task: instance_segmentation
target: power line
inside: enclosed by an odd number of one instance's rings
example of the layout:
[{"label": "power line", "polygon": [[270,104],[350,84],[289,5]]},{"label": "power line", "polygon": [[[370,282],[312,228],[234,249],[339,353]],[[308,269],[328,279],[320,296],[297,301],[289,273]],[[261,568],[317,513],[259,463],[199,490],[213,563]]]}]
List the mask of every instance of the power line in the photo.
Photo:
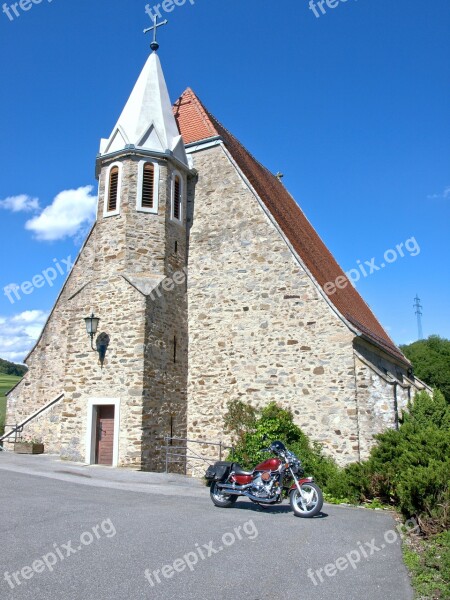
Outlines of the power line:
[{"label": "power line", "polygon": [[421,302],[420,299],[417,294],[415,298],[414,299],[415,305],[414,303],[415,313],[417,318],[418,334],[418,339],[420,340],[424,339],[423,336],[422,320],[423,312],[422,313],[423,308],[420,302]]}]

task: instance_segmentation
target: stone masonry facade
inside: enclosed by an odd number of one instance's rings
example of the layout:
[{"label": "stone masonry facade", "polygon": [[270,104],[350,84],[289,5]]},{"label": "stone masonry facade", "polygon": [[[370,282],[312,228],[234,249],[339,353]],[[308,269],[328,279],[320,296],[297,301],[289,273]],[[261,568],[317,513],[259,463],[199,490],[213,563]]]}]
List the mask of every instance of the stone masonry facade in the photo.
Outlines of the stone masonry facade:
[{"label": "stone masonry facade", "polygon": [[[8,397],[8,423],[19,423],[63,392],[64,398],[25,427],[24,439],[42,438],[47,452],[60,454],[64,459],[86,462],[85,442],[88,419],[87,399],[108,399],[120,401],[119,465],[158,470],[162,465],[159,450],[162,436],[172,433],[182,436],[186,435],[186,391],[187,369],[186,231],[185,227],[170,220],[171,166],[163,161],[160,165],[160,190],[158,215],[136,212],[137,167],[142,157],[123,158],[123,179],[120,215],[104,218],[105,175],[109,164],[103,165],[100,176],[98,218],[63,289],[39,341],[27,360],[29,372]],[[93,312],[101,318],[99,333],[105,332],[110,339],[103,367],[99,364],[98,355],[91,350],[83,319]]]}]

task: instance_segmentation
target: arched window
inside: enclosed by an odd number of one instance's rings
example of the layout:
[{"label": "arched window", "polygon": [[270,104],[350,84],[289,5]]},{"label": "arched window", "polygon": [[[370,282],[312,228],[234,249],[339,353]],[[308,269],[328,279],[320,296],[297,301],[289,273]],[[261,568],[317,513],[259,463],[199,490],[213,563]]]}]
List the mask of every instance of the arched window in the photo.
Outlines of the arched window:
[{"label": "arched window", "polygon": [[145,161],[139,162],[138,179],[137,202],[136,207],[138,211],[156,214],[158,213],[159,179],[159,165],[156,163]]},{"label": "arched window", "polygon": [[122,163],[114,163],[109,168],[106,175],[105,193],[104,212],[104,216],[109,216],[118,215],[120,211],[120,197],[121,191],[122,169]]},{"label": "arched window", "polygon": [[172,218],[178,221],[182,221],[183,199],[183,182],[182,178],[180,174],[176,172],[173,176],[172,193]]},{"label": "arched window", "polygon": [[119,167],[113,167],[110,172],[109,181],[108,207],[107,210],[109,212],[113,212],[117,211],[118,201],[119,174]]}]

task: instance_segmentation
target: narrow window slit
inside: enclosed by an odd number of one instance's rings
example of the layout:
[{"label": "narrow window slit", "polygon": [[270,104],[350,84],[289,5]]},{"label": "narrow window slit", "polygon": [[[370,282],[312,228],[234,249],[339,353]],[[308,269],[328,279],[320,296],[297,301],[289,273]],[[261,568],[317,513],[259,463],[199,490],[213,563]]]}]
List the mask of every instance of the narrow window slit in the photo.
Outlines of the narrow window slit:
[{"label": "narrow window slit", "polygon": [[151,163],[147,163],[144,165],[143,174],[142,197],[142,208],[153,209],[154,207],[154,202],[155,180],[155,166]]},{"label": "narrow window slit", "polygon": [[115,167],[111,169],[109,183],[108,208],[108,212],[113,212],[117,210],[118,202],[118,195],[119,173],[119,168]]},{"label": "narrow window slit", "polygon": [[176,175],[174,181],[174,198],[173,211],[173,215],[175,219],[180,220],[181,212],[181,191],[182,189],[180,176]]}]

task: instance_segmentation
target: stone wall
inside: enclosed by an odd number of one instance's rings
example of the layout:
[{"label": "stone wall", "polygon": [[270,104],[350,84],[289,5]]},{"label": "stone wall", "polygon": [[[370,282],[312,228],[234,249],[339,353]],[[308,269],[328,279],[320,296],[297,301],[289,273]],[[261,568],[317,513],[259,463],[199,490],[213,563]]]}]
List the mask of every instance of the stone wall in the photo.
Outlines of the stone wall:
[{"label": "stone wall", "polygon": [[373,436],[397,425],[402,413],[419,390],[427,389],[421,381],[412,379],[408,372],[408,367],[359,338],[355,343],[355,367],[358,396],[358,407],[361,448],[361,460],[367,459],[374,442]]},{"label": "stone wall", "polygon": [[[45,406],[63,392],[66,366],[68,337],[68,321],[69,317],[68,300],[75,290],[89,284],[92,271],[95,253],[95,226],[87,239],[80,255],[69,276],[51,313],[38,342],[27,359],[28,372],[8,397],[7,402],[7,423],[20,423],[32,414]],[[27,425],[24,431],[24,436],[42,437],[45,443],[47,451],[58,454],[60,450],[60,424],[59,419],[53,423],[51,436],[44,417],[40,417],[41,428],[39,424]],[[83,327],[82,321],[79,327]]]},{"label": "stone wall", "polygon": [[224,439],[223,418],[229,400],[238,398],[259,407],[273,400],[293,410],[297,424],[314,440],[319,442],[343,464],[358,459],[358,434],[353,351],[353,335],[325,300],[268,217],[221,147],[214,147],[192,155],[199,174],[192,214],[189,256],[189,324],[188,433],[190,437],[214,441]]},{"label": "stone wall", "polygon": [[45,452],[48,454],[59,454],[61,445],[60,432],[60,423],[62,407],[62,402],[59,401],[44,411],[35,419],[26,426],[20,438],[24,441],[35,441],[40,442],[41,440],[45,442]]}]

